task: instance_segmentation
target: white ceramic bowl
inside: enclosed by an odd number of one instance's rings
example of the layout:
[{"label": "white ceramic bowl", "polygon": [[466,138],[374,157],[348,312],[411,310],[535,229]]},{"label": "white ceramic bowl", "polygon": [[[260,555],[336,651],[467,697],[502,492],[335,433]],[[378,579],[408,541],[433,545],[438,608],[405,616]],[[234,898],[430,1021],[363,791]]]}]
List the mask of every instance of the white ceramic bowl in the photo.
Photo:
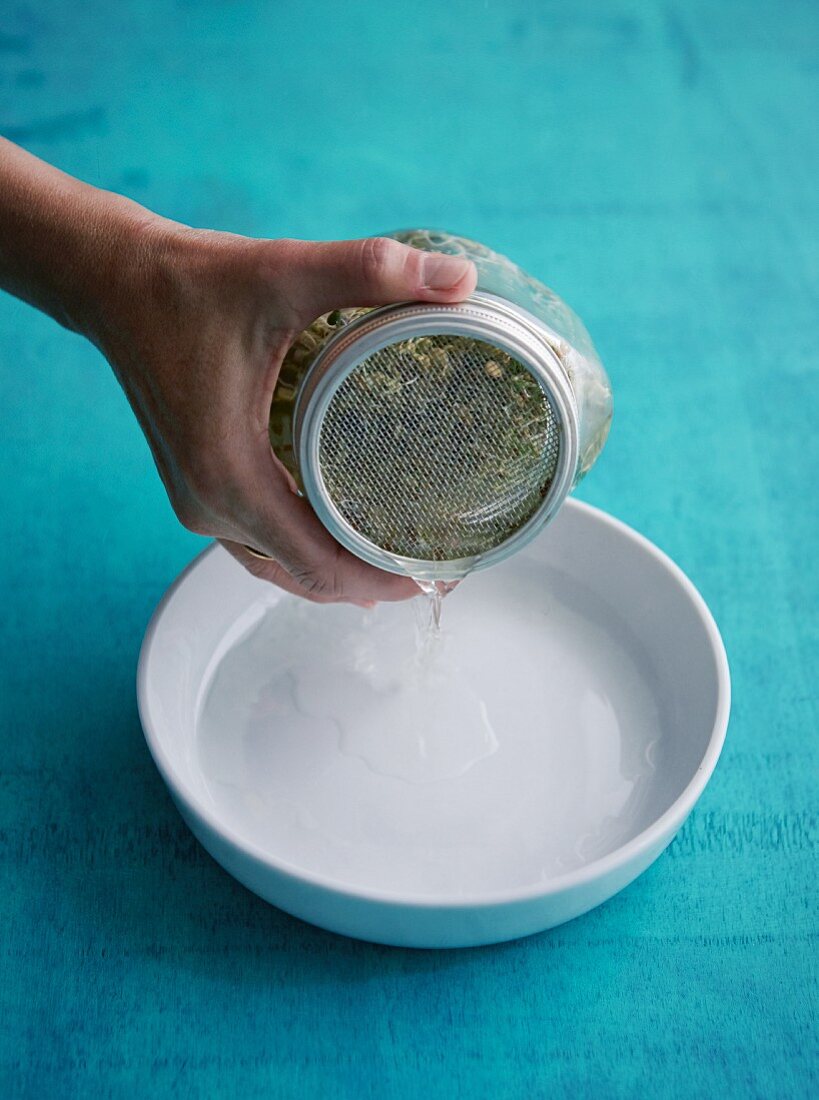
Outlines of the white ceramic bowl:
[{"label": "white ceramic bowl", "polygon": [[468,579],[444,604],[445,653],[429,691],[408,696],[395,670],[413,664],[413,605],[382,605],[370,614],[349,606],[316,607],[255,580],[217,546],[203,553],[169,589],[148,627],[138,667],[139,712],[150,750],[185,820],[206,849],[244,885],[289,913],[336,932],[382,943],[421,947],[469,946],[516,938],[560,924],[605,901],[639,875],[666,848],[699,797],[718,760],[729,716],[729,670],[719,631],[702,599],[680,569],[642,536],[596,509],[571,500],[537,541],[504,564]]}]

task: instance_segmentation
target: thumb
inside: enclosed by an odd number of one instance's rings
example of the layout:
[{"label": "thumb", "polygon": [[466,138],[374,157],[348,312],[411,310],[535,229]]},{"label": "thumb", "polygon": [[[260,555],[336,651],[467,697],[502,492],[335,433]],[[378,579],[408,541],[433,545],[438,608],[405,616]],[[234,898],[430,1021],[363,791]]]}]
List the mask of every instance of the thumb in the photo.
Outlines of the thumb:
[{"label": "thumb", "polygon": [[288,242],[293,255],[288,256],[288,268],[299,307],[314,316],[339,307],[354,306],[372,306],[412,300],[449,303],[463,300],[476,288],[477,274],[474,265],[466,258],[415,249],[384,236],[358,240],[331,242]]}]

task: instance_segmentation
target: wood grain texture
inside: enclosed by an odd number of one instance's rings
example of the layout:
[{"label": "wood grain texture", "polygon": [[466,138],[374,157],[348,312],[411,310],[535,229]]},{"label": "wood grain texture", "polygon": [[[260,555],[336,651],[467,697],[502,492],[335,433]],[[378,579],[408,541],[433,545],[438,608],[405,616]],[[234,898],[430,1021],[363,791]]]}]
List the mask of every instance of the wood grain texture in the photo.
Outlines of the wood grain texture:
[{"label": "wood grain texture", "polygon": [[163,589],[200,544],[176,526],[135,423],[114,381],[95,351],[19,303],[0,299],[0,582],[4,596],[0,654],[0,1095],[14,1097],[470,1098],[604,1097],[805,1097],[817,1094],[817,671],[819,664],[816,471],[817,467],[817,10],[812,2],[471,2],[398,4],[94,2],[77,5],[34,1],[5,7],[0,18],[0,129],[61,166],[188,222],[262,235],[337,237],[414,224],[440,224],[490,242],[551,283],[587,320],[613,377],[617,406],[611,443],[581,493],[643,531],[682,564],[716,613],[732,665],[735,697],[727,745],[712,783],[673,846],[643,878],[599,910],[555,931],[502,947],[435,954],[366,946],[310,928],[259,901],[219,870],[183,827],[147,755],[135,713],[133,677],[142,630]]}]

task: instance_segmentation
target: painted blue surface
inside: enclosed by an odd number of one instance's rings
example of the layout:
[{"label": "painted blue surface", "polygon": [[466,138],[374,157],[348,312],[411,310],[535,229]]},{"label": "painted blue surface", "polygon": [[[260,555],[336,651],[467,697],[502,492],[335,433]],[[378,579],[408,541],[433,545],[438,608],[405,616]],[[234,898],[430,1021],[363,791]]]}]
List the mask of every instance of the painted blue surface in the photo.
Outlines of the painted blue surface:
[{"label": "painted blue surface", "polygon": [[0,130],[62,167],[187,222],[265,236],[342,237],[408,224],[440,224],[487,241],[551,283],[587,320],[615,382],[617,412],[611,443],[581,493],[646,533],[683,565],[715,611],[732,663],[735,699],[727,746],[713,781],[676,843],[642,879],[601,909],[556,931],[502,947],[440,954],[381,949],[322,933],[275,911],[237,885],[203,853],[180,822],[143,745],[132,687],[141,631],[164,588],[200,545],[175,524],[134,419],[96,351],[21,304],[0,296],[0,581],[4,598],[0,648],[0,1080],[3,1096],[479,1097],[606,1096],[799,1097],[817,1094],[816,1021],[817,462],[817,11],[814,2],[435,3],[10,2],[0,9]]}]

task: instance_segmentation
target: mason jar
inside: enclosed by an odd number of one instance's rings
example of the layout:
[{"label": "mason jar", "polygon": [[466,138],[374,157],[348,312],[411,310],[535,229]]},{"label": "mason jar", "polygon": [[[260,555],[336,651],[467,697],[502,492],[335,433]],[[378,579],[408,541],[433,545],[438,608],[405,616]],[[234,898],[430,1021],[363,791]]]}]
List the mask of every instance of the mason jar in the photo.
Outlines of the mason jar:
[{"label": "mason jar", "polygon": [[293,342],[283,361],[270,412],[270,444],[331,534],[355,554],[379,567],[427,580],[452,580],[501,560],[524,545],[554,516],[567,495],[590,470],[605,443],[613,413],[610,383],[583,323],[557,295],[510,260],[475,241],[438,230],[412,229],[386,235],[414,247],[472,259],[478,271],[477,289],[465,302],[448,305],[414,302],[375,308],[343,308],[321,316]]}]

